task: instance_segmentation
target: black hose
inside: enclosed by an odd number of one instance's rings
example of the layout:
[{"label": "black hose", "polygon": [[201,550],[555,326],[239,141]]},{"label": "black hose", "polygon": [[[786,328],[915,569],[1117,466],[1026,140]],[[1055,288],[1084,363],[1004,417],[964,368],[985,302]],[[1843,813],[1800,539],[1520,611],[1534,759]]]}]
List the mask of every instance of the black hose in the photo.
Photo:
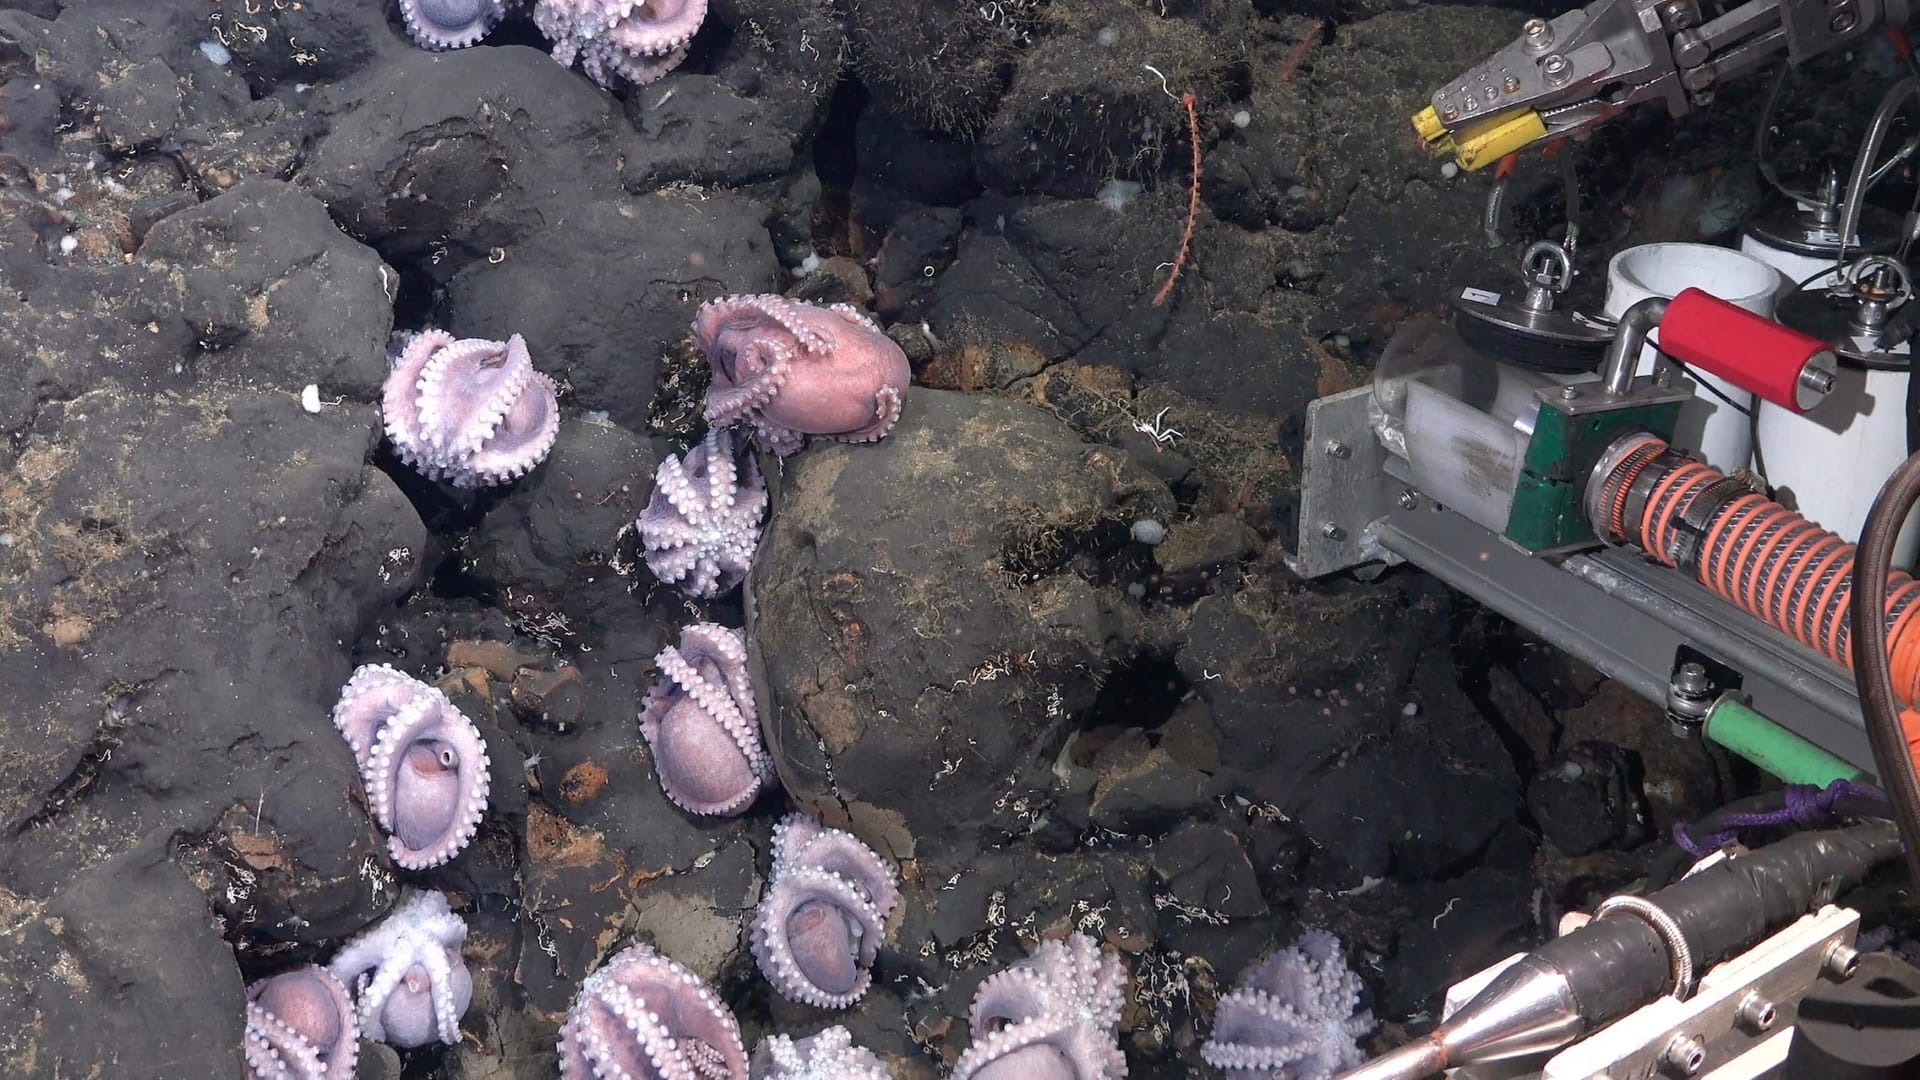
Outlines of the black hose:
[{"label": "black hose", "polygon": [[[1896,468],[1876,498],[1865,522],[1852,573],[1851,624],[1852,662],[1866,730],[1880,784],[1889,797],[1905,850],[1907,865],[1914,884],[1920,886],[1920,780],[1906,742],[1900,719],[1901,706],[1894,689],[1887,646],[1886,595],[1895,543],[1912,508],[1920,499],[1920,454],[1913,455]],[[1909,892],[1912,902],[1920,905],[1920,887]]]},{"label": "black hose", "polygon": [[[1740,857],[1725,860],[1645,896],[1675,921],[1692,952],[1695,972],[1703,972],[1814,909],[1823,899],[1858,885],[1877,867],[1897,857],[1898,836],[1892,827],[1881,823],[1839,830],[1800,833]],[[1671,989],[1667,950],[1657,932],[1639,918],[1605,917],[1543,945],[1531,955],[1566,975],[1590,1031],[1645,1005]]]}]

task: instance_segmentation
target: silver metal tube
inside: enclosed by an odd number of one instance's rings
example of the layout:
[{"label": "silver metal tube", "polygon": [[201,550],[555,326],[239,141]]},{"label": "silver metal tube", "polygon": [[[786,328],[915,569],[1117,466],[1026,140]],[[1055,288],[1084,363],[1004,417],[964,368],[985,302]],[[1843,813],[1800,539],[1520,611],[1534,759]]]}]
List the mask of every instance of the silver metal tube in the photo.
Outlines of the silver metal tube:
[{"label": "silver metal tube", "polygon": [[1873,159],[1877,156],[1892,122],[1908,99],[1920,95],[1920,78],[1909,77],[1894,85],[1883,98],[1873,116],[1856,158],[1844,201],[1843,215],[1839,229],[1839,246],[1836,262],[1844,266],[1848,247],[1854,238],[1864,211],[1864,197],[1870,183]]},{"label": "silver metal tube", "polygon": [[1615,336],[1609,347],[1602,369],[1602,377],[1606,393],[1616,397],[1625,396],[1631,388],[1639,357],[1648,335],[1661,322],[1670,301],[1662,297],[1648,297],[1635,303],[1622,314]]}]

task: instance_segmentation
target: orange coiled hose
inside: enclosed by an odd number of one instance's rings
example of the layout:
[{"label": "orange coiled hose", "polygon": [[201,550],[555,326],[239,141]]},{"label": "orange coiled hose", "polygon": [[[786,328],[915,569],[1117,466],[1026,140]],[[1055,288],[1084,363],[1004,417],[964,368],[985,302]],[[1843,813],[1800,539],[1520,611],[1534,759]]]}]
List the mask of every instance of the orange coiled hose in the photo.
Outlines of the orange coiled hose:
[{"label": "orange coiled hose", "polygon": [[[1664,564],[1686,572],[1716,594],[1851,671],[1850,603],[1855,546],[1715,469],[1678,453],[1657,437],[1638,434],[1617,453],[1593,505],[1607,520],[1593,523],[1612,541],[1634,544]],[[1889,654],[1895,691],[1902,704],[1913,707],[1920,698],[1920,583],[1902,571],[1889,573],[1886,609]],[[1920,718],[1914,718],[1908,732],[1920,736]]]}]

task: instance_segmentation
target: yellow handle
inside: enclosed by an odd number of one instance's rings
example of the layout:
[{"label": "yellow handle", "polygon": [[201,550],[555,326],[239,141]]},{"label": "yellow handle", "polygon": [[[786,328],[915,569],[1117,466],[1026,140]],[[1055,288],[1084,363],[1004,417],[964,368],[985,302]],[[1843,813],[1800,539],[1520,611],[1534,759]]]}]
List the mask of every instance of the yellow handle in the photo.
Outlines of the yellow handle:
[{"label": "yellow handle", "polygon": [[1416,134],[1433,154],[1452,153],[1462,170],[1476,171],[1547,136],[1545,121],[1535,109],[1524,109],[1494,116],[1457,131],[1447,130],[1432,105],[1413,115],[1412,122]]}]

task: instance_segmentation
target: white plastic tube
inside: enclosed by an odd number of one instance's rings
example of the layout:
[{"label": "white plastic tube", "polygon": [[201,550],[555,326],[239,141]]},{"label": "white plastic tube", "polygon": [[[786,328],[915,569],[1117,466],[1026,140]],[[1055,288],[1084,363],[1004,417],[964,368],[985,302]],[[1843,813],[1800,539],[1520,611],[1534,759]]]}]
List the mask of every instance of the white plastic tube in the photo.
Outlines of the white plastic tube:
[{"label": "white plastic tube", "polygon": [[[1659,243],[1624,249],[1609,262],[1605,314],[1616,319],[1635,303],[1650,296],[1671,297],[1691,286],[1758,314],[1772,317],[1782,276],[1765,262],[1729,248],[1693,243]],[[1753,447],[1749,415],[1741,410],[1754,408],[1754,396],[1714,376],[1695,372],[1692,377],[1722,392],[1738,409],[1704,387],[1696,386],[1694,400],[1683,407],[1673,443],[1694,451],[1717,468],[1727,471],[1750,466]],[[1657,359],[1658,329],[1643,350],[1637,374],[1651,374]]]}]

